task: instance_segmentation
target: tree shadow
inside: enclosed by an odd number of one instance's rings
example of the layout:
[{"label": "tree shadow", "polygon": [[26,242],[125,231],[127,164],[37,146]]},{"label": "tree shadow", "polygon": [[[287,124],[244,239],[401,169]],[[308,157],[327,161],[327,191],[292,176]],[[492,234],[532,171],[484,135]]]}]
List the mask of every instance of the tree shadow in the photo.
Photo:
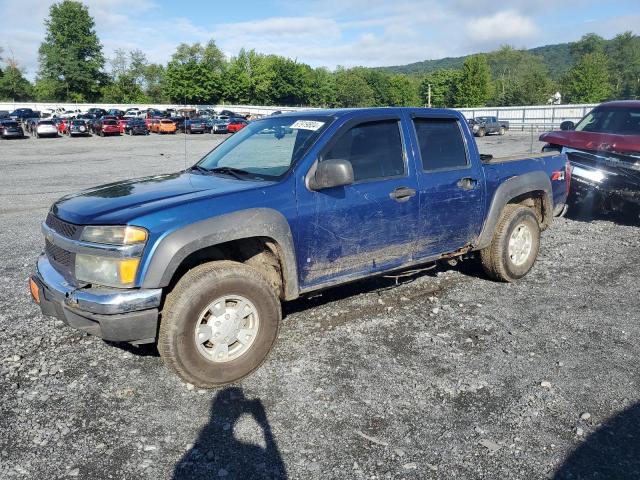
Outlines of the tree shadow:
[{"label": "tree shadow", "polygon": [[596,480],[636,479],[640,478],[640,404],[636,404],[609,419],[570,454],[554,476],[554,480],[585,479]]},{"label": "tree shadow", "polygon": [[[229,387],[219,392],[212,403],[209,423],[201,431],[193,446],[177,463],[173,475],[173,480],[210,479],[224,478],[228,480],[269,479],[288,479],[284,463],[267,419],[266,412],[260,399],[247,399],[240,387]],[[264,441],[264,447],[254,443],[248,443],[237,439],[234,430],[241,417],[246,415],[254,419],[260,428]]]}]

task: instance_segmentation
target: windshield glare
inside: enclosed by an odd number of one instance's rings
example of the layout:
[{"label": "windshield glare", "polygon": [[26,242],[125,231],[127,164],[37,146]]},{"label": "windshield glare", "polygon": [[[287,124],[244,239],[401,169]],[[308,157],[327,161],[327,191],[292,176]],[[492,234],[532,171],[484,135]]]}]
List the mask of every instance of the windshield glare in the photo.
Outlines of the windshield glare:
[{"label": "windshield glare", "polygon": [[318,137],[323,130],[327,128],[332,119],[326,116],[310,117],[286,116],[288,117],[271,117],[248,123],[244,128],[224,142],[208,154],[198,163],[199,167],[209,170],[222,167],[228,167],[241,170],[270,179],[274,179],[285,174],[294,163],[302,156]]},{"label": "windshield glare", "polygon": [[574,130],[588,132],[609,133],[623,135],[640,135],[640,108],[608,108],[597,108],[588,113],[576,126]]}]

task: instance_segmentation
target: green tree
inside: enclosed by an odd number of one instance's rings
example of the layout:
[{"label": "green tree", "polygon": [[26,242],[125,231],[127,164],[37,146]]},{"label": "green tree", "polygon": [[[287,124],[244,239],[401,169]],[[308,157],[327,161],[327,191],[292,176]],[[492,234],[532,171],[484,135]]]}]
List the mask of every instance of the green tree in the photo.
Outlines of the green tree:
[{"label": "green tree", "polygon": [[117,49],[114,56],[110,61],[111,67],[111,82],[102,88],[102,101],[112,103],[145,103],[149,102],[149,98],[143,93],[144,70],[146,65],[146,57],[142,51],[135,50],[128,53],[121,49]]},{"label": "green tree", "polygon": [[184,43],[179,45],[167,66],[163,82],[164,92],[171,101],[178,103],[184,102],[192,104],[198,104],[217,103],[223,94],[223,77],[224,70],[223,55],[212,40],[204,47],[199,43],[189,45]]},{"label": "green tree", "polygon": [[637,99],[640,95],[640,36],[634,34],[628,31],[615,36],[609,43],[605,51],[609,60],[609,69],[612,86],[612,94],[614,98]]},{"label": "green tree", "polygon": [[143,76],[143,89],[150,102],[157,103],[168,103],[169,100],[164,93],[165,72],[165,66],[158,64],[147,64],[144,68],[142,76]]},{"label": "green tree", "polygon": [[470,107],[485,106],[490,97],[492,92],[491,75],[489,66],[485,55],[474,55],[469,57],[464,61],[460,80],[454,97],[456,106],[461,107]]},{"label": "green tree", "polygon": [[607,57],[602,52],[586,53],[579,62],[571,69],[567,73],[563,82],[566,97],[569,102],[576,103],[595,103],[600,102],[610,97],[611,93],[611,87],[609,82],[608,63]]},{"label": "green tree", "polygon": [[571,55],[576,62],[580,61],[584,55],[591,53],[604,53],[604,49],[606,44],[606,40],[595,33],[588,33],[583,35],[579,41],[570,43],[569,50]]},{"label": "green tree", "polygon": [[422,105],[429,105],[429,87],[431,90],[431,106],[436,107],[449,107],[453,105],[457,85],[461,79],[462,74],[461,70],[442,69],[426,75],[422,80],[419,87],[419,91],[420,101]]},{"label": "green tree", "polygon": [[524,50],[517,50],[510,46],[506,45],[487,55],[488,63],[492,71],[494,80],[494,94],[491,103],[499,106],[545,104],[554,91],[554,85],[550,79],[548,70],[542,58],[531,54]]},{"label": "green tree", "polygon": [[313,70],[311,81],[311,89],[308,101],[311,106],[328,107],[335,105],[336,101],[336,94],[335,77],[327,68],[321,67]]},{"label": "green tree", "polygon": [[105,79],[103,72],[104,62],[102,47],[96,34],[94,20],[90,15],[87,7],[78,1],[64,0],[62,2],[53,4],[50,8],[49,18],[45,20],[46,36],[39,49],[39,60],[40,66],[39,77],[50,83],[55,81],[61,83],[60,87],[50,90],[58,95],[57,100],[93,100],[98,97],[101,86]]},{"label": "green tree", "polygon": [[0,99],[4,100],[21,101],[28,100],[33,98],[33,87],[29,81],[24,77],[16,62],[12,59],[7,62],[7,65],[0,77]]},{"label": "green tree", "polygon": [[373,105],[375,100],[374,92],[365,79],[359,74],[357,70],[347,70],[342,68],[338,68],[335,75],[336,91],[336,106],[343,107],[364,107]]},{"label": "green tree", "polygon": [[387,86],[387,101],[386,106],[416,106],[420,104],[420,101],[418,95],[416,82],[406,75],[392,75],[388,77]]}]

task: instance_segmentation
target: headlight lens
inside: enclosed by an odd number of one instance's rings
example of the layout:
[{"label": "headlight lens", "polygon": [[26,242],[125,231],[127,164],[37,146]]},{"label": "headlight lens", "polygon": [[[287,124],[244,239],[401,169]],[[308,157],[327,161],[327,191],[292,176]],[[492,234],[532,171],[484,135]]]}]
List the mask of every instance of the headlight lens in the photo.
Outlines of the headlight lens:
[{"label": "headlight lens", "polygon": [[115,287],[133,287],[140,260],[139,258],[132,258],[120,259],[81,254],[77,254],[75,262],[75,276],[78,280],[90,283],[95,283],[101,285]]},{"label": "headlight lens", "polygon": [[147,239],[147,231],[143,228],[131,226],[88,226],[84,228],[81,238],[81,240],[93,243],[119,245],[125,245],[145,242]]}]

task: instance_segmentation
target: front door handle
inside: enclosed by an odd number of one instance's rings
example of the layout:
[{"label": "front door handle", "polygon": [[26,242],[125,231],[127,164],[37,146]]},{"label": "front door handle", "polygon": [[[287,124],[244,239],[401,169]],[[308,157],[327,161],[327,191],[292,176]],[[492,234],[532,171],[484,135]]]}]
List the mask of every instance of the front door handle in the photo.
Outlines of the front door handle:
[{"label": "front door handle", "polygon": [[469,177],[464,177],[457,182],[457,186],[460,188],[467,190],[471,190],[475,188],[477,184],[477,179],[476,179]]},{"label": "front door handle", "polygon": [[416,190],[408,187],[400,187],[397,188],[389,194],[390,198],[400,203],[408,201],[411,198],[416,195]]}]

